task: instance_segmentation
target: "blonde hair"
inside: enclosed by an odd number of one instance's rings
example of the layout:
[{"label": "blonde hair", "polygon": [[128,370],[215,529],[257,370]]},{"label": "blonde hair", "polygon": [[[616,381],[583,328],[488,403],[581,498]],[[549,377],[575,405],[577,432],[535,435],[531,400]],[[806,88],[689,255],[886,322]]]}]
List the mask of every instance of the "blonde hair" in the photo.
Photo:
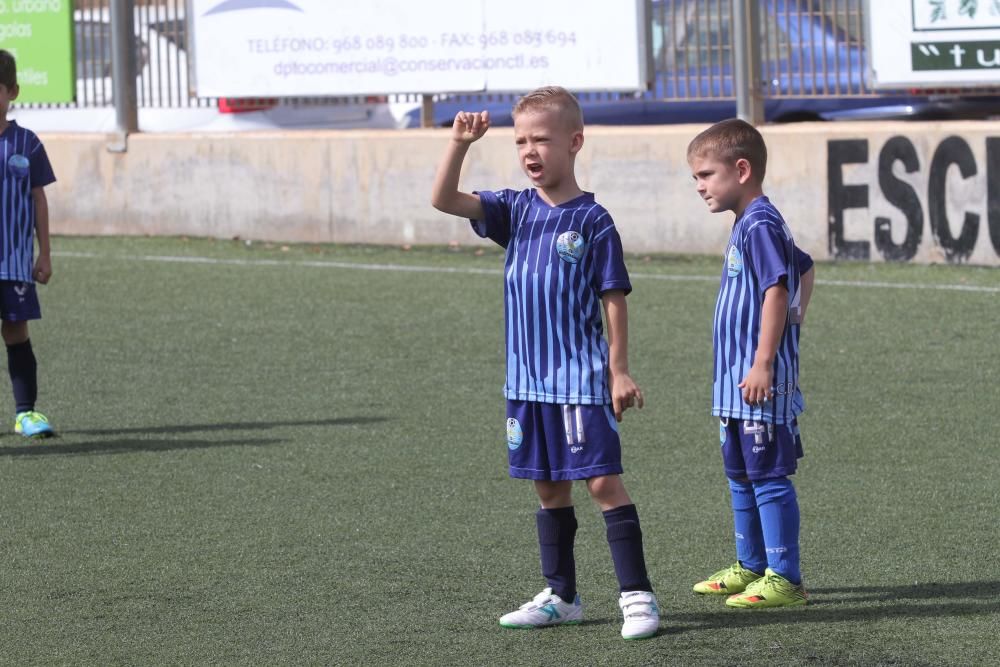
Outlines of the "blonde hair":
[{"label": "blonde hair", "polygon": [[573,130],[583,130],[583,115],[578,100],[564,88],[557,86],[546,86],[535,90],[521,97],[514,105],[512,111],[512,116],[516,116],[521,113],[534,111],[551,110],[557,111]]},{"label": "blonde hair", "polygon": [[693,157],[711,157],[727,163],[734,163],[740,159],[746,159],[751,167],[751,173],[758,183],[762,182],[766,171],[767,155],[766,145],[760,132],[750,124],[742,120],[734,118],[718,122],[697,135],[689,144],[687,154],[689,160]]}]

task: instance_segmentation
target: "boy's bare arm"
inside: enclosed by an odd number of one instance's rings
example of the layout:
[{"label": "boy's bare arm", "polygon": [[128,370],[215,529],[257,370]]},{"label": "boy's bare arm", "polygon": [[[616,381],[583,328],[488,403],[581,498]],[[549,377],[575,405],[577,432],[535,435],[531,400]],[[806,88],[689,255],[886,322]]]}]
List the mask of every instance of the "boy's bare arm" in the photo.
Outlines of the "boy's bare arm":
[{"label": "boy's bare arm", "polygon": [[627,304],[623,290],[612,290],[602,294],[602,301],[604,306],[607,326],[607,336],[609,347],[609,380],[615,418],[619,423],[625,410],[632,407],[643,407],[644,401],[641,391],[630,375],[628,360],[628,323]]},{"label": "boy's bare arm", "polygon": [[757,348],[750,371],[738,386],[742,391],[743,400],[750,405],[760,405],[773,397],[773,363],[788,315],[788,290],[784,284],[780,283],[772,286],[766,290],[762,306],[761,319]]},{"label": "boy's bare arm", "polygon": [[461,217],[478,220],[483,218],[483,209],[478,195],[459,191],[458,187],[462,164],[471,144],[483,136],[489,128],[489,115],[486,111],[479,113],[459,112],[456,116],[448,145],[436,173],[432,194],[432,205],[440,211]]},{"label": "boy's bare arm", "polygon": [[49,226],[49,216],[46,196],[42,187],[32,188],[32,196],[34,201],[35,215],[35,235],[40,249],[34,262],[33,277],[38,283],[47,284],[52,274]]}]

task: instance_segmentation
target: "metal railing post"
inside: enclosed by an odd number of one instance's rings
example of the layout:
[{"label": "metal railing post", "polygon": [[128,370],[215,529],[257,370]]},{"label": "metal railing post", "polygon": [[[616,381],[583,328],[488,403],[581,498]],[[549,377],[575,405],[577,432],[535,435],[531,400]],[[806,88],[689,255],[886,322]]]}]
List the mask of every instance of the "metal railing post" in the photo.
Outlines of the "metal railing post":
[{"label": "metal railing post", "polygon": [[429,94],[423,94],[421,97],[421,127],[426,128],[435,126],[434,119],[434,106],[433,95]]},{"label": "metal railing post", "polygon": [[136,51],[134,16],[134,0],[110,0],[113,92],[118,138],[118,143],[109,146],[109,150],[116,152],[124,152],[127,148],[127,136],[138,131]]},{"label": "metal railing post", "polygon": [[760,54],[761,46],[759,24],[759,0],[733,0],[734,40],[734,84],[737,106],[737,116],[749,123],[756,126],[764,123],[764,103],[762,91],[761,60]]}]

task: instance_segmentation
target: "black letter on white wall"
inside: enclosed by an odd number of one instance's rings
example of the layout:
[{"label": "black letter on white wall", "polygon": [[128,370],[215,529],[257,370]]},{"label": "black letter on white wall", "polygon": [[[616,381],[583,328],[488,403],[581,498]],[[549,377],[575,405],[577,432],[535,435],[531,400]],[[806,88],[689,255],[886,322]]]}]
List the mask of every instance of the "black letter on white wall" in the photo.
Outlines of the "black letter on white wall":
[{"label": "black letter on white wall", "polygon": [[953,237],[947,215],[947,176],[949,165],[956,164],[963,178],[969,178],[977,173],[976,163],[969,145],[959,136],[950,136],[940,143],[935,152],[930,166],[928,190],[928,203],[931,232],[942,249],[948,262],[960,262],[968,259],[972,253],[978,236],[979,214],[965,212],[961,231],[957,239]]},{"label": "black letter on white wall", "polygon": [[901,161],[907,173],[914,173],[920,169],[919,159],[913,144],[908,138],[901,136],[894,136],[880,150],[878,175],[880,188],[886,200],[902,212],[906,219],[906,233],[902,243],[897,246],[892,239],[890,219],[885,217],[875,217],[875,244],[885,261],[908,261],[914,257],[922,239],[923,223],[923,213],[917,192],[911,185],[895,176],[892,170],[896,161]]},{"label": "black letter on white wall", "polygon": [[844,238],[844,210],[852,208],[868,208],[868,185],[847,185],[843,184],[842,164],[866,163],[868,159],[868,141],[865,139],[828,141],[827,173],[828,177],[828,224],[829,252],[834,259],[851,259],[868,260],[870,256],[870,243],[866,241],[849,241]]}]

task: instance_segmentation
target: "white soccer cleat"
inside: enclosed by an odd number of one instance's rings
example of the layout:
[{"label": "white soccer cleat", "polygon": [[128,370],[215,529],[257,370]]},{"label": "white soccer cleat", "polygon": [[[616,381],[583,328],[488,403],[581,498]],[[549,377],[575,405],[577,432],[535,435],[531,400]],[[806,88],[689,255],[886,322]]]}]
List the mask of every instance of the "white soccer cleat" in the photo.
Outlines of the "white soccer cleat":
[{"label": "white soccer cleat", "polygon": [[649,638],[655,635],[659,627],[659,610],[656,598],[653,593],[644,591],[631,591],[621,593],[619,604],[624,617],[624,621],[621,632],[622,637],[628,640]]},{"label": "white soccer cleat", "polygon": [[558,625],[571,625],[581,623],[583,615],[583,608],[578,594],[573,603],[564,602],[558,595],[553,594],[551,588],[547,588],[517,610],[504,615],[499,622],[501,626],[508,628],[524,629],[544,627]]}]

